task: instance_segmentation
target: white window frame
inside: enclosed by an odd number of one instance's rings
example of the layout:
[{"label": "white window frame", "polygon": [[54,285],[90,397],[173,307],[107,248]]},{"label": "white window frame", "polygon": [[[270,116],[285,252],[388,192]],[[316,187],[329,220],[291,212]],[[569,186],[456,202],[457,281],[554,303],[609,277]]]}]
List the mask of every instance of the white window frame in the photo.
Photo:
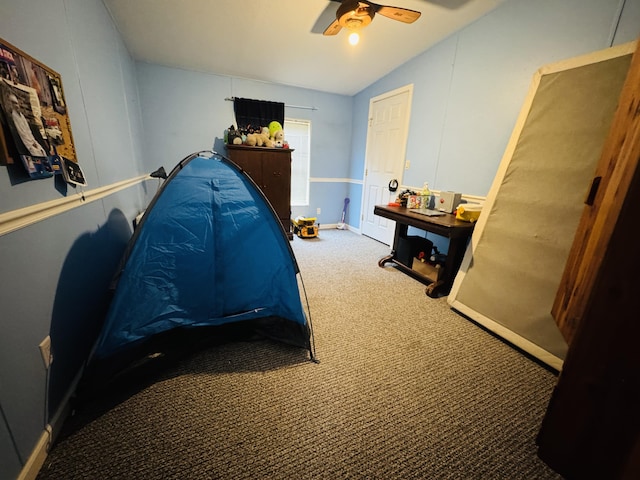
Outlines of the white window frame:
[{"label": "white window frame", "polygon": [[285,140],[293,151],[291,157],[291,206],[309,206],[310,165],[311,125],[311,120],[299,119],[285,118],[283,128],[285,135]]}]

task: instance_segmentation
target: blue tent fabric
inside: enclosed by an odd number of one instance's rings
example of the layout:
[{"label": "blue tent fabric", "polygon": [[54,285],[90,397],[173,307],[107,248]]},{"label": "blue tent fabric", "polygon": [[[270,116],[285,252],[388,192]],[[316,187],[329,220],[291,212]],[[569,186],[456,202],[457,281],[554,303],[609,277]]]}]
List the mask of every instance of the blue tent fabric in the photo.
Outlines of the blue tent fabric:
[{"label": "blue tent fabric", "polygon": [[199,153],[186,158],[175,167],[154,198],[131,239],[110,307],[93,355],[98,360],[112,357],[155,336],[177,329],[218,326],[245,321],[263,327],[263,334],[311,350],[311,331],[301,300],[297,277],[298,269],[291,246],[271,206],[250,178],[229,160],[217,154],[209,155]]}]

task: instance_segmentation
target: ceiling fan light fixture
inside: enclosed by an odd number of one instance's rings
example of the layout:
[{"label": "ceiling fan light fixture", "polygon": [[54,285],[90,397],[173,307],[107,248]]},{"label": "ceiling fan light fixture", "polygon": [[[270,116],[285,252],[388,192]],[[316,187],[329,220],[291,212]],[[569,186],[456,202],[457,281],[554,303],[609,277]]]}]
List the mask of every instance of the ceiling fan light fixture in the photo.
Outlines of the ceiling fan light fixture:
[{"label": "ceiling fan light fixture", "polygon": [[336,12],[336,19],[322,32],[326,36],[332,36],[338,34],[342,28],[347,28],[351,30],[361,29],[369,25],[377,13],[388,18],[405,23],[413,23],[421,16],[420,12],[403,8],[377,4],[366,0],[333,0],[341,3]]},{"label": "ceiling fan light fixture", "polygon": [[360,36],[359,38],[359,33],[356,31],[352,31],[349,35],[348,40],[349,38],[349,43],[353,46],[357,45],[359,42]]},{"label": "ceiling fan light fixture", "polygon": [[375,14],[375,12],[366,8],[359,8],[352,10],[343,13],[337,18],[339,23],[342,27],[354,29],[355,28],[362,28],[370,24]]}]

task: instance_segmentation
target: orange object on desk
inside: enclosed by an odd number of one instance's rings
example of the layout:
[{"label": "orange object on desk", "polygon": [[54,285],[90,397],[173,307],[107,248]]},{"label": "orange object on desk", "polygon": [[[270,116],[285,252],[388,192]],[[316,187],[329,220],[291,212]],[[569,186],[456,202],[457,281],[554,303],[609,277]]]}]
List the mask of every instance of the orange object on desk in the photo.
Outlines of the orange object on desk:
[{"label": "orange object on desk", "polygon": [[389,201],[388,206],[396,207],[400,207],[401,205],[400,203],[394,202],[390,202]]}]

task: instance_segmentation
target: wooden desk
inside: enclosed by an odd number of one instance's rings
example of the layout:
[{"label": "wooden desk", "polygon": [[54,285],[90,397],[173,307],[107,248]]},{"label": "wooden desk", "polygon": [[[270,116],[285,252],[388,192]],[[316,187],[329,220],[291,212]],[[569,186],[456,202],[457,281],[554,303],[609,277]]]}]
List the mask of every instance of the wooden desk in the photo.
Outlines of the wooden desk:
[{"label": "wooden desk", "polygon": [[[440,216],[428,216],[417,213],[411,209],[382,205],[376,205],[374,209],[374,214],[396,221],[394,240],[391,254],[381,259],[378,263],[379,267],[384,267],[386,263],[393,262],[395,267],[407,274],[427,285],[425,293],[431,297],[436,297],[449,294],[453,281],[463,259],[467,243],[476,224],[457,220],[453,214],[447,214]],[[400,237],[406,238],[409,226],[440,235],[449,239],[449,248],[443,270],[435,272],[435,275],[426,275],[412,268],[412,265],[405,265],[394,257]]]}]

